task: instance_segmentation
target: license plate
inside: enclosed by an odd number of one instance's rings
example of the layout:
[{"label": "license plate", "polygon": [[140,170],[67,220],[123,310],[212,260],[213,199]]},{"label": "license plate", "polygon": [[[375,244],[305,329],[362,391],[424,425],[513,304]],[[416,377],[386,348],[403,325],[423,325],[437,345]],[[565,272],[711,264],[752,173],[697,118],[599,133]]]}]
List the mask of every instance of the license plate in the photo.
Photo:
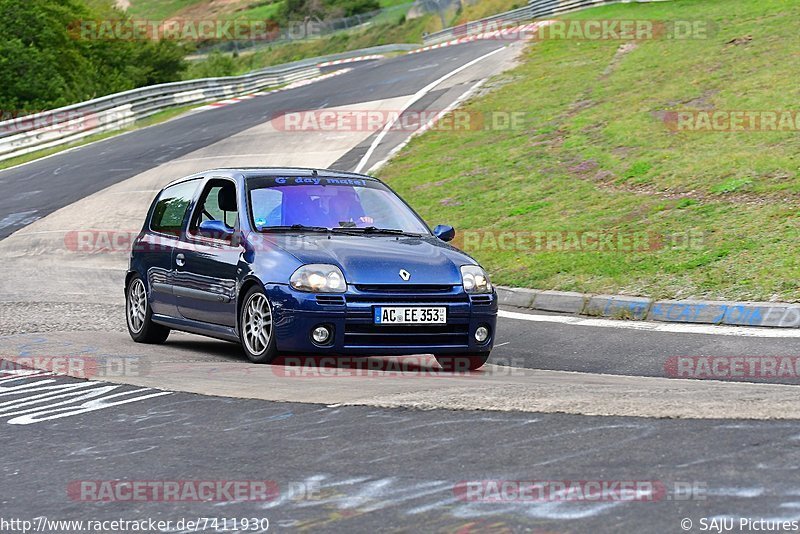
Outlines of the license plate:
[{"label": "license plate", "polygon": [[444,307],[375,307],[374,312],[374,324],[446,324],[447,309]]}]

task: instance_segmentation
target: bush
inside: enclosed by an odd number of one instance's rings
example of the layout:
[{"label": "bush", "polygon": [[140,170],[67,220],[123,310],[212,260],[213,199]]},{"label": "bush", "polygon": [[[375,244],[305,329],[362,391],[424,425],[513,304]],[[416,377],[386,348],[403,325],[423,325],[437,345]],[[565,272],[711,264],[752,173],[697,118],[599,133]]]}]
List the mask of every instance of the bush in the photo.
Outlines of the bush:
[{"label": "bush", "polygon": [[214,51],[204,60],[196,62],[191,64],[185,75],[185,79],[192,79],[229,76],[237,74],[237,63],[235,59],[218,51]]}]

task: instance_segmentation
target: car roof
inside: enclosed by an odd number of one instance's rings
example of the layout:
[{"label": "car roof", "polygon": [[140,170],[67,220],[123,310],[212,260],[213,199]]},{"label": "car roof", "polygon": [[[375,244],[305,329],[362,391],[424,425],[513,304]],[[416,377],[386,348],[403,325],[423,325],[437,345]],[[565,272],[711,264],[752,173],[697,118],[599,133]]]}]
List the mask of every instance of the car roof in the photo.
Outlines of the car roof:
[{"label": "car roof", "polygon": [[240,174],[246,180],[250,178],[277,176],[319,176],[335,178],[352,178],[365,179],[377,182],[381,181],[371,176],[358,173],[325,169],[297,167],[222,167],[208,170],[188,176],[177,179],[164,186],[166,188],[182,182],[200,178],[217,176],[224,177],[235,177]]}]

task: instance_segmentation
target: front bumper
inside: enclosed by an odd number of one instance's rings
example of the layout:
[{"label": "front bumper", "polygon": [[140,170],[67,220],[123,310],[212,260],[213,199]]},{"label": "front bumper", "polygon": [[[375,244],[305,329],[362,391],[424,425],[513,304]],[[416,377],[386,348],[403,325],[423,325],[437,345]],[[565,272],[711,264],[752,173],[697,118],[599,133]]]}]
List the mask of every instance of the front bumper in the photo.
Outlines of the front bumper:
[{"label": "front bumper", "polygon": [[[368,355],[449,354],[465,354],[487,352],[492,349],[496,330],[497,306],[497,295],[467,295],[461,286],[439,286],[414,289],[402,289],[361,286],[350,286],[347,293],[338,295],[305,293],[296,291],[288,286],[274,284],[266,288],[272,307],[278,351],[317,354]],[[447,325],[373,325],[374,306],[443,306],[447,308]],[[326,325],[334,331],[329,345],[319,346],[311,340],[311,330],[320,325]],[[482,325],[488,326],[491,334],[486,342],[479,344],[474,339],[475,330]]]}]

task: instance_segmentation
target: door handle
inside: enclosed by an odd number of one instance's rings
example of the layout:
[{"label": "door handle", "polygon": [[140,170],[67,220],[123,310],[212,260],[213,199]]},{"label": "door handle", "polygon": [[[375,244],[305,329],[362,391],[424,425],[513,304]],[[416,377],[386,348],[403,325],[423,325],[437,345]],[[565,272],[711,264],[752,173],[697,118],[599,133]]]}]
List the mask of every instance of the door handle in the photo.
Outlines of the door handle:
[{"label": "door handle", "polygon": [[182,267],[185,265],[185,258],[184,254],[178,254],[176,257],[176,262],[177,266]]}]

